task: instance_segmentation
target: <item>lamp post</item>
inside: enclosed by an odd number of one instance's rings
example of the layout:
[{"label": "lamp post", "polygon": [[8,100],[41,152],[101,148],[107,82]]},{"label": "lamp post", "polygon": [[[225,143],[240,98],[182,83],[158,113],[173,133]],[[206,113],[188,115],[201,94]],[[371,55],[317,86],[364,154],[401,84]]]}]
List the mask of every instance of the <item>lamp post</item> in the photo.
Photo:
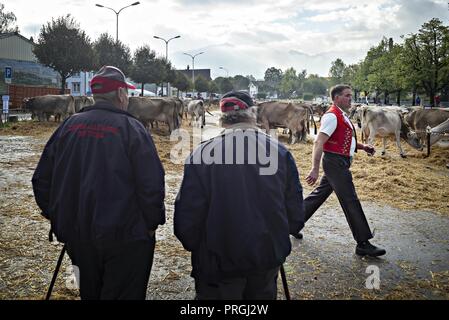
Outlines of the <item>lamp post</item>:
[{"label": "lamp post", "polygon": [[229,73],[227,69],[223,67],[219,67],[219,69],[221,69],[225,71],[227,75],[227,77],[229,77]]},{"label": "lamp post", "polygon": [[104,6],[100,4],[96,4],[97,7],[109,9],[113,11],[116,15],[116,42],[118,42],[118,19],[120,12],[126,8],[140,4],[140,2],[137,2],[133,3],[120,9],[118,12],[112,8],[105,6]]},{"label": "lamp post", "polygon": [[[182,37],[179,35],[176,36],[171,38],[167,40],[158,36],[154,36],[155,39],[159,39],[164,41],[166,45],[166,56],[165,56],[167,63],[168,61],[168,44],[170,40],[176,39]],[[167,82],[167,97],[169,93],[169,82]]]},{"label": "lamp post", "polygon": [[194,69],[195,71],[194,65],[194,61],[195,57],[199,55],[204,53],[205,52],[202,52],[198,53],[194,55],[193,56],[187,53],[182,53],[189,56],[192,58],[192,80],[193,90],[192,94],[194,93],[195,89],[195,76]]}]

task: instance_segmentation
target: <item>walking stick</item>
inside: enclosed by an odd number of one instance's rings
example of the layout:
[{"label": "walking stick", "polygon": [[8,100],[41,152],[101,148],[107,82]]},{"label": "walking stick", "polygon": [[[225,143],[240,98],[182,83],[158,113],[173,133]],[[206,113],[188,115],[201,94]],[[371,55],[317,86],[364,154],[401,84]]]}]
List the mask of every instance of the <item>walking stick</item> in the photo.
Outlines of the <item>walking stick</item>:
[{"label": "walking stick", "polygon": [[55,283],[57,276],[59,272],[60,267],[62,263],[64,255],[66,251],[66,246],[64,243],[64,245],[59,256],[55,270],[48,290],[47,293],[45,300],[49,300]]},{"label": "walking stick", "polygon": [[289,292],[288,285],[286,277],[285,272],[283,265],[281,265],[280,269],[281,277],[283,285],[285,295],[286,299],[287,300],[291,300],[290,294]]}]

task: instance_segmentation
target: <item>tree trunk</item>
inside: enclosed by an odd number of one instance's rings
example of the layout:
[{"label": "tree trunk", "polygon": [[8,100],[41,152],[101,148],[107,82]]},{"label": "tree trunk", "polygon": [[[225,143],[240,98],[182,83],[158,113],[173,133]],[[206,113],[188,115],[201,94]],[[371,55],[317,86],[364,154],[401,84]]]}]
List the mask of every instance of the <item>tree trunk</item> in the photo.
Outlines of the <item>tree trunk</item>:
[{"label": "tree trunk", "polygon": [[412,97],[412,106],[415,106],[416,96],[417,91],[416,87],[413,88]]},{"label": "tree trunk", "polygon": [[388,97],[389,95],[388,91],[385,91],[384,94],[384,105],[387,105],[389,101]]},{"label": "tree trunk", "polygon": [[143,98],[144,94],[144,83],[142,83],[141,86],[141,95]]},{"label": "tree trunk", "polygon": [[61,83],[60,94],[63,95],[65,94],[66,80],[67,78],[65,76],[61,75]]},{"label": "tree trunk", "polygon": [[398,106],[400,106],[401,98],[401,90],[398,90],[397,93],[397,101],[396,101]]}]

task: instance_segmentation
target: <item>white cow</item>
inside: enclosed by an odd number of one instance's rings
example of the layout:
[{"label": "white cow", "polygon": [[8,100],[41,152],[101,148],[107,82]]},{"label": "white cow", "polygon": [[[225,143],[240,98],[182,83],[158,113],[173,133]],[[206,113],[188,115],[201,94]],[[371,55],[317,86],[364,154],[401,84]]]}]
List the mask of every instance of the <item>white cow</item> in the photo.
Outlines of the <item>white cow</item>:
[{"label": "white cow", "polygon": [[363,106],[356,111],[357,117],[361,121],[362,136],[368,137],[368,143],[373,145],[375,136],[379,136],[383,138],[383,144],[382,155],[384,155],[386,151],[386,137],[393,135],[395,136],[397,146],[400,152],[400,156],[404,158],[406,157],[400,142],[400,138],[402,138],[415,149],[422,150],[422,146],[416,134],[410,130],[403,120],[399,111],[394,108],[388,107],[367,106]]},{"label": "white cow", "polygon": [[202,128],[205,124],[205,108],[204,101],[200,100],[193,100],[188,103],[187,112],[187,113],[191,115],[191,119],[190,124],[191,126],[193,122]]}]

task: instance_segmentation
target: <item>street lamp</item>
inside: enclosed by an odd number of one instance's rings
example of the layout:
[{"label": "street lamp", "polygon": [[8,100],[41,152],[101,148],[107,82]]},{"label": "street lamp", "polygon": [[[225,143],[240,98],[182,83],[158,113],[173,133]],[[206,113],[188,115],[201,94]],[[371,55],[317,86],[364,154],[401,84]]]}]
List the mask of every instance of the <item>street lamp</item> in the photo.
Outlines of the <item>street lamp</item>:
[{"label": "street lamp", "polygon": [[[168,63],[168,45],[169,41],[173,40],[174,39],[180,38],[182,36],[178,35],[176,36],[171,38],[167,40],[163,38],[156,36],[154,36],[155,39],[159,39],[164,41],[166,45],[166,60]],[[169,93],[169,84],[167,81],[167,97]]]},{"label": "street lamp", "polygon": [[[192,77],[193,87],[193,91],[196,91],[195,90],[195,78],[194,69],[195,71],[194,65],[194,61],[195,57],[199,55],[204,53],[205,52],[202,52],[198,53],[194,55],[193,56],[187,53],[182,53],[189,56],[192,58]],[[193,92],[191,92],[193,93],[195,92]]]},{"label": "street lamp", "polygon": [[181,36],[179,35],[177,36],[176,36],[167,40],[166,40],[163,38],[156,36],[154,36],[155,39],[159,39],[164,41],[166,44],[166,59],[168,62],[168,45],[169,41],[173,40],[174,39],[180,38]]},{"label": "street lamp", "polygon": [[100,4],[96,4],[97,7],[110,9],[111,10],[116,14],[116,41],[118,44],[118,19],[120,12],[126,8],[140,4],[140,2],[137,2],[133,3],[120,9],[118,12],[112,8],[105,6],[104,6]]},{"label": "street lamp", "polygon": [[223,67],[219,67],[219,69],[221,69],[225,71],[227,75],[227,77],[229,77],[229,73],[227,69]]}]

